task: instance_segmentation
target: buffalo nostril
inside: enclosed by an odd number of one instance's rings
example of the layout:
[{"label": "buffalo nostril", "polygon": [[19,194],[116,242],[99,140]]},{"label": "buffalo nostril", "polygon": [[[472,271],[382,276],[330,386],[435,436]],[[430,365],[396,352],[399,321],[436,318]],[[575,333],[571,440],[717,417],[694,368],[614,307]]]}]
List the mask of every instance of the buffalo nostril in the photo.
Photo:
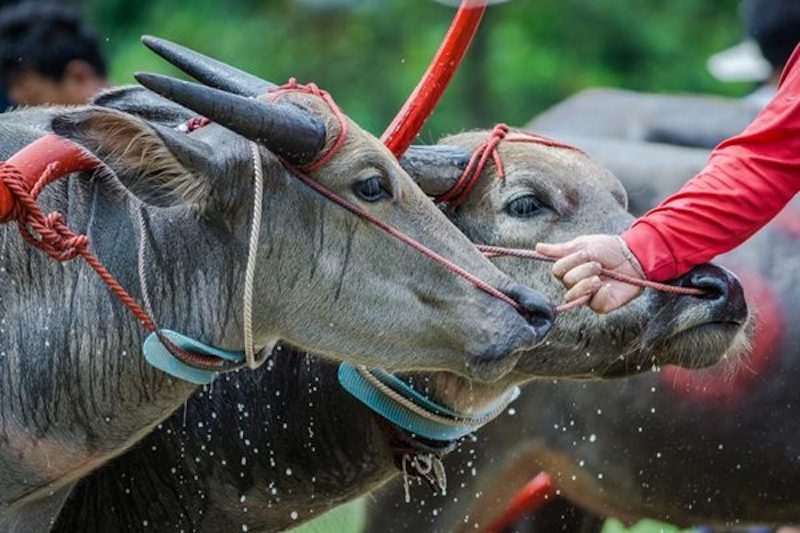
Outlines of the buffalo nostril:
[{"label": "buffalo nostril", "polygon": [[515,285],[505,293],[521,306],[520,313],[535,330],[538,338],[541,339],[545,337],[552,327],[555,319],[555,309],[551,302],[540,293],[521,285]]},{"label": "buffalo nostril", "polygon": [[711,300],[727,300],[730,292],[729,284],[727,280],[720,277],[703,273],[696,273],[690,277],[689,285],[702,290],[704,294],[700,298]]}]

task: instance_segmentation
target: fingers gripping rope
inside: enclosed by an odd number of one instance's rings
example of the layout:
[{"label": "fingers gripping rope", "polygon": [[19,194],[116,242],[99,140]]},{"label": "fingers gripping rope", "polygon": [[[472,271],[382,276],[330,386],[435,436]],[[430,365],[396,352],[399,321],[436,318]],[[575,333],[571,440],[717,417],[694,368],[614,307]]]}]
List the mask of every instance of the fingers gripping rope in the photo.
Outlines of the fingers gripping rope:
[{"label": "fingers gripping rope", "polygon": [[[600,275],[618,281],[643,288],[648,288],[670,294],[692,296],[704,296],[705,292],[701,289],[690,287],[682,287],[665,284],[629,276],[605,269],[601,269]],[[484,245],[477,245],[477,248],[489,258],[507,256],[529,259],[553,263],[556,259],[531,250]],[[591,295],[585,295],[577,299],[560,305],[555,308],[559,312],[564,312],[583,305],[589,302]]]}]

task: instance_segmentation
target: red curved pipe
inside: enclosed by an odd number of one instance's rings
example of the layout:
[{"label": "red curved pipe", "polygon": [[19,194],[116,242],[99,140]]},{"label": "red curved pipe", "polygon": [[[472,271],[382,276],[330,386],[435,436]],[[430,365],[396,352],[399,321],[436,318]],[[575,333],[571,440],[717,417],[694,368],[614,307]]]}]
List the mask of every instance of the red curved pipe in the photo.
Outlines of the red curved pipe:
[{"label": "red curved pipe", "polygon": [[401,109],[380,138],[397,158],[405,152],[421,129],[437,104],[462,60],[477,30],[487,6],[487,0],[463,0],[441,45],[424,75]]},{"label": "red curved pipe", "polygon": [[[30,189],[50,164],[57,164],[56,175],[61,176],[74,172],[93,170],[98,164],[97,160],[91,157],[75,144],[54,134],[50,133],[31,143],[15,154],[8,160],[6,164],[16,167],[23,175]],[[7,220],[15,205],[14,197],[4,183],[0,182],[0,222]]]}]

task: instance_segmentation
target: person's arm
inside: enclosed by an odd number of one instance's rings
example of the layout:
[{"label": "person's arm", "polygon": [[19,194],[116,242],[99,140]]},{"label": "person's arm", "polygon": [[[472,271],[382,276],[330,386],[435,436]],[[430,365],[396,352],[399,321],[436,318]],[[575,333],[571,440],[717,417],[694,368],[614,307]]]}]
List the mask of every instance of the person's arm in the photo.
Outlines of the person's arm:
[{"label": "person's arm", "polygon": [[594,293],[590,306],[599,312],[607,312],[623,305],[638,294],[638,290],[616,282],[602,283],[597,276],[601,266],[629,274],[643,276],[656,281],[673,279],[687,272],[694,266],[738,246],[774,217],[795,194],[800,186],[800,47],[798,47],[787,64],[775,98],[741,134],[723,142],[712,152],[708,165],[679,191],[634,223],[621,239],[610,236],[585,236],[561,245],[542,244],[536,247],[542,253],[562,258],[554,265],[554,272],[570,288],[568,299]]},{"label": "person's arm", "polygon": [[800,186],[800,70],[800,46],[786,67],[784,78],[774,99],[741,134],[723,142],[712,152],[707,167],[676,193],[637,221],[622,237],[638,260],[648,278],[657,281],[673,279],[687,272],[692,268],[736,247],[771,220],[792,198]]}]

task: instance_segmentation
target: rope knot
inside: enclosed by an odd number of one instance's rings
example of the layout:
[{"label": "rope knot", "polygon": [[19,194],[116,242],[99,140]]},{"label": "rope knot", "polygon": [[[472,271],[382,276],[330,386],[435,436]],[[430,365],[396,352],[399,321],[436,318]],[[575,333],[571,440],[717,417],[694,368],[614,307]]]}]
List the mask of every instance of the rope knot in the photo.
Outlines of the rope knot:
[{"label": "rope knot", "polygon": [[44,215],[35,200],[43,189],[58,177],[58,163],[51,163],[29,189],[28,184],[21,172],[14,166],[4,162],[0,166],[0,178],[15,198],[15,206],[10,217],[16,220],[20,232],[28,243],[59,261],[68,261],[85,252],[89,244],[88,236],[76,234],[68,228],[62,213],[55,212]]},{"label": "rope knot", "polygon": [[505,166],[499,152],[499,145],[504,141],[517,143],[521,142],[534,143],[552,147],[567,149],[579,152],[578,148],[534,134],[514,129],[503,123],[498,123],[489,133],[485,141],[474,151],[468,164],[454,186],[447,192],[435,198],[437,203],[447,203],[450,207],[457,208],[465,201],[478,181],[491,157],[500,181],[504,181],[506,176]]},{"label": "rope knot", "polygon": [[340,133],[330,147],[309,164],[305,165],[304,170],[308,172],[314,172],[329,162],[341,148],[347,140],[348,134],[348,123],[346,118],[340,108],[329,93],[321,88],[313,82],[306,84],[301,84],[297,82],[296,78],[291,77],[288,82],[280,86],[270,88],[269,92],[272,96],[271,101],[276,102],[286,95],[292,92],[296,92],[308,94],[320,98],[326,104],[333,114],[340,127]]}]

